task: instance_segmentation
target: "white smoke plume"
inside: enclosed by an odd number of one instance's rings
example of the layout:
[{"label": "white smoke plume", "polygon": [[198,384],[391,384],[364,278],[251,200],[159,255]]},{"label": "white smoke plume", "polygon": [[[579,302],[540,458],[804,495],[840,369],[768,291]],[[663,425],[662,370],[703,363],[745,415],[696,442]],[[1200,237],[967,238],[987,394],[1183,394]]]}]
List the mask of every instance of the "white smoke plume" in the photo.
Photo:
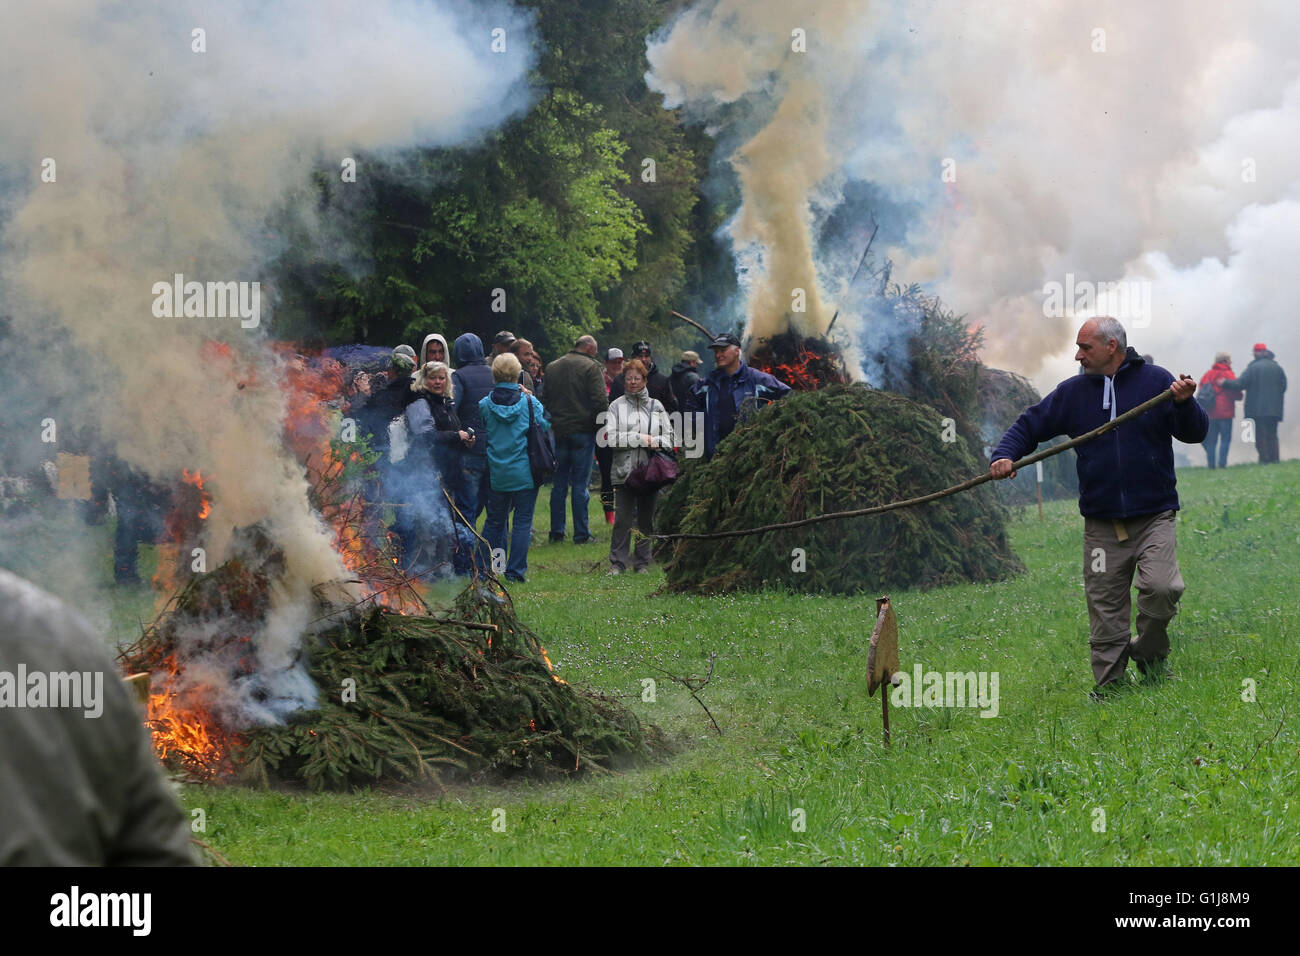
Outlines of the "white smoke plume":
[{"label": "white smoke plume", "polygon": [[[307,481],[283,442],[283,369],[266,345],[275,335],[274,290],[262,284],[258,317],[159,317],[154,286],[181,274],[187,282],[265,282],[264,269],[284,243],[265,224],[288,201],[310,216],[309,177],[318,168],[341,175],[344,160],[358,161],[357,180],[364,183],[365,169],[357,154],[462,143],[528,106],[525,77],[534,60],[531,18],[506,5],[381,0],[363,5],[337,0],[225,0],[219,3],[53,0],[38,5],[6,4],[0,10],[0,230],[0,308],[21,336],[63,329],[65,350],[48,359],[24,387],[76,394],[76,408],[132,467],[170,483],[185,469],[200,469],[214,498],[204,542],[209,568],[227,557],[234,528],[260,522],[285,553],[287,570],[258,650],[270,669],[288,664],[313,610],[311,586],[346,577],[328,534],[306,503]],[[40,420],[6,423],[38,435]]]},{"label": "white smoke plume", "polygon": [[[765,183],[742,182],[745,207],[730,227],[740,263],[761,275],[750,283],[750,328],[761,335],[773,312],[766,299],[820,278],[821,315],[833,307],[856,252],[817,245],[818,228],[842,208],[849,185],[864,184],[883,226],[874,251],[893,260],[895,281],[920,283],[986,332],[986,362],[1028,375],[1043,392],[1075,371],[1073,338],[1084,317],[1101,310],[1080,298],[1071,314],[1044,316],[1047,284],[1146,282],[1150,311],[1123,315],[1131,344],[1174,373],[1203,374],[1217,350],[1228,350],[1239,373],[1257,340],[1268,344],[1284,367],[1300,368],[1300,325],[1292,315],[1300,293],[1300,271],[1290,267],[1300,250],[1300,59],[1295,56],[1300,6],[1259,1],[1227,5],[1210,0],[965,3],[954,0],[717,2],[695,5],[649,42],[650,85],[717,131],[747,144],[731,161]],[[764,166],[748,157],[783,124],[798,137]],[[768,215],[766,197],[783,188],[803,232]],[[1297,449],[1295,398],[1288,398],[1283,453]],[[871,349],[883,333],[867,314],[852,331]],[[1230,461],[1254,460],[1238,431]],[[807,32],[806,53],[791,50],[794,29]],[[797,280],[775,264],[798,259]],[[812,263],[801,255],[812,235]]]}]

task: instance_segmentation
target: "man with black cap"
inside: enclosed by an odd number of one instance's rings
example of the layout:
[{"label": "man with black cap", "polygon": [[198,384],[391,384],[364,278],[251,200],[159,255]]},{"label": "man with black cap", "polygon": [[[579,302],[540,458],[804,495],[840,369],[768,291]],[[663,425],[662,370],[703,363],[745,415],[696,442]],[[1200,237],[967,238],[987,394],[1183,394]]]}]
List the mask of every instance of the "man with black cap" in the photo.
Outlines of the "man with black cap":
[{"label": "man with black cap", "polygon": [[510,351],[516,340],[516,338],[511,331],[503,330],[495,334],[492,343],[492,355],[486,359],[489,368],[496,357],[506,352]]},{"label": "man with black cap", "polygon": [[1260,463],[1277,463],[1280,456],[1277,429],[1283,415],[1283,401],[1287,383],[1285,373],[1274,359],[1274,354],[1263,342],[1254,344],[1253,352],[1254,358],[1239,378],[1222,381],[1221,387],[1234,391],[1246,390],[1243,416],[1255,420],[1255,440]]},{"label": "man with black cap", "polygon": [[726,333],[716,337],[709,346],[714,352],[716,368],[695,388],[697,407],[702,408],[705,416],[705,458],[711,457],[718,443],[728,436],[738,421],[748,414],[756,403],[764,404],[787,394],[791,389],[770,374],[746,365],[741,358],[740,340],[734,334]]},{"label": "man with black cap", "polygon": [[[659,400],[666,411],[671,414],[679,409],[667,376],[659,372],[654,362],[650,342],[642,340],[635,343],[632,349],[632,358],[640,360],[649,370],[647,385],[650,397]],[[609,401],[611,402],[625,394],[625,383],[624,376],[621,372],[612,382],[609,392]]]}]

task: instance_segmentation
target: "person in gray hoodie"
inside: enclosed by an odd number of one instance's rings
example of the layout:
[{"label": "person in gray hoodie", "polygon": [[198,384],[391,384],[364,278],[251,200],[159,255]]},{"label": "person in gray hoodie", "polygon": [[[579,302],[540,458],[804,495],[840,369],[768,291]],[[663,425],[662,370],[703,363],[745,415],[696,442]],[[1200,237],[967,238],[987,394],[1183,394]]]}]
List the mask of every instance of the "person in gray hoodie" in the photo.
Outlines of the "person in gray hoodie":
[{"label": "person in gray hoodie", "polygon": [[444,337],[436,333],[426,335],[422,343],[416,368],[421,369],[430,362],[440,362],[446,364],[451,372],[455,370],[450,349]]}]

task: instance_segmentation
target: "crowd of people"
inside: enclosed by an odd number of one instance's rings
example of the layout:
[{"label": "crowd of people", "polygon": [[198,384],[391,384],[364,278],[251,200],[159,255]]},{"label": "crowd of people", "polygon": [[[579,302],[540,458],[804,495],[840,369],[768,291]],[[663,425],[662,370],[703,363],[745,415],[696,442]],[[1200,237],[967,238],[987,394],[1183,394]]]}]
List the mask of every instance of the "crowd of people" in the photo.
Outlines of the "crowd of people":
[{"label": "crowd of people", "polygon": [[[711,343],[717,367],[705,377],[699,373],[700,355],[686,350],[667,376],[660,370],[649,341],[634,343],[629,360],[619,348],[609,348],[601,358],[595,337],[581,335],[568,353],[545,365],[531,343],[505,330],[494,335],[489,355],[476,333],[464,333],[450,346],[438,333],[425,336],[418,353],[406,344],[394,349],[384,378],[355,373],[350,380],[355,420],[377,454],[381,498],[397,513],[391,530],[400,541],[402,566],[411,573],[466,573],[491,567],[513,581],[526,581],[534,509],[540,489],[529,462],[528,435],[533,426],[552,432],[556,467],[551,479],[549,540],[566,541],[571,517],[574,544],[595,542],[588,516],[592,465],[600,468],[600,495],[607,524],[613,525],[609,558],[611,574],[648,571],[656,500],[662,487],[644,480],[645,470],[655,456],[675,456],[680,446],[673,422],[688,414],[700,419],[707,457],[749,411],[789,392],[788,385],[742,362],[738,337],[725,333]],[[482,538],[473,531],[485,511]],[[634,547],[631,541],[633,527],[641,533]]]}]

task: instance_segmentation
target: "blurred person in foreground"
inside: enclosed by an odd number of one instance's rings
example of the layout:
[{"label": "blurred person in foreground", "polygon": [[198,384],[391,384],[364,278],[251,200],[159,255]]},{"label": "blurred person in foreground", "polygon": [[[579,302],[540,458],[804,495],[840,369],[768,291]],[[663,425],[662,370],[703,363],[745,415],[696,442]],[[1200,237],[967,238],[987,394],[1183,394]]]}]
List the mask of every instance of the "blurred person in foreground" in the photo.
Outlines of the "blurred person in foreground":
[{"label": "blurred person in foreground", "polygon": [[[0,866],[106,866],[195,865],[189,822],[167,784],[153,754],[143,710],[134,701],[104,647],[102,639],[76,612],[27,581],[0,569],[0,604],[6,620],[0,631]],[[47,680],[42,707],[34,698],[33,679],[39,673]],[[78,699],[68,702],[68,675],[80,678]],[[26,673],[25,687],[18,683],[18,674]]]}]

